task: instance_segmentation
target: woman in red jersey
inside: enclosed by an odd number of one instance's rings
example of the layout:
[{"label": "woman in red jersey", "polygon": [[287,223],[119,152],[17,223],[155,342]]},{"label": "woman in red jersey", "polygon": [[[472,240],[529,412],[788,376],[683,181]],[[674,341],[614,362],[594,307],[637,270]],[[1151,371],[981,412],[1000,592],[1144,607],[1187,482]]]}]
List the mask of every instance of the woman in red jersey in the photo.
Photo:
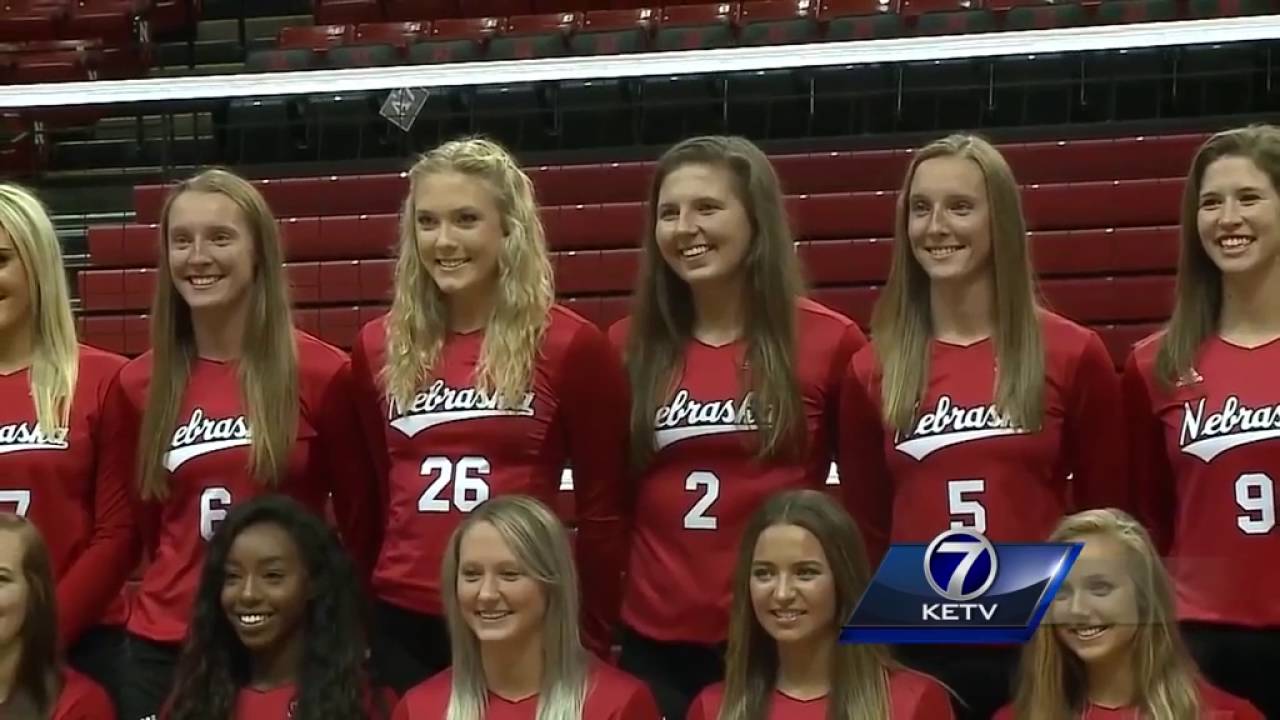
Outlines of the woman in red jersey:
[{"label": "woman in red jersey", "polygon": [[[1070,507],[1126,506],[1129,498],[1118,404],[1119,382],[1112,359],[1097,334],[1043,308],[1038,301],[1017,184],[1009,167],[994,146],[970,135],[954,135],[932,143],[914,153],[898,203],[891,270],[872,318],[872,342],[853,358],[843,392],[840,433],[840,482],[875,563],[891,542],[925,543],[950,528],[969,527],[997,542],[1039,540]],[[903,659],[953,688],[967,707],[957,715],[985,720],[1007,700],[1016,651],[1013,647],[951,647],[904,646]]]},{"label": "woman in red jersey", "polygon": [[438,572],[449,536],[470,511],[489,498],[519,492],[553,503],[566,465],[572,466],[577,518],[577,560],[590,583],[584,587],[585,637],[591,650],[608,656],[624,549],[626,386],[619,360],[599,328],[554,302],[551,266],[531,182],[505,149],[483,138],[448,142],[424,156],[409,172],[410,190],[404,205],[393,305],[387,315],[366,325],[358,337],[352,359],[365,426],[378,462],[386,527],[372,582],[377,601],[374,654],[381,682],[400,693],[450,664]]},{"label": "woman in red jersey", "polygon": [[998,712],[996,720],[1262,720],[1263,716],[1247,702],[1218,690],[1200,678],[1175,623],[1173,594],[1167,574],[1143,527],[1125,512],[1110,509],[1084,511],[1063,519],[1048,539],[1052,542],[1080,542],[1084,546],[1059,590],[1043,623],[1023,651],[1014,703]]},{"label": "woman in red jersey", "polygon": [[100,423],[102,403],[108,388],[125,359],[78,343],[58,238],[43,206],[29,191],[8,183],[0,187],[0,508],[26,517],[45,533],[56,578],[60,646],[67,649],[70,663],[114,692],[116,672],[121,659],[125,607],[118,594],[135,562],[126,484],[100,471],[111,430]]},{"label": "woman in red jersey", "polygon": [[510,495],[485,502],[460,522],[448,543],[440,576],[452,650],[453,666],[408,691],[396,709],[393,720],[519,720],[659,720],[657,706],[644,684],[588,653],[581,642],[578,622],[579,588],[566,530],[546,506],[530,497]]},{"label": "woman in red jersey", "polygon": [[90,680],[70,669],[59,667],[57,604],[51,556],[39,532],[31,520],[7,513],[0,513],[0,718],[48,718],[52,720],[115,720],[116,716],[107,694]]},{"label": "woman in red jersey", "polygon": [[293,328],[277,226],[261,195],[250,183],[224,170],[207,170],[177,186],[162,211],[158,279],[152,315],[152,350],[125,366],[107,399],[106,419],[115,434],[109,465],[136,488],[136,514],[149,562],[130,610],[127,672],[122,684],[122,716],[134,720],[156,714],[169,691],[180,643],[186,634],[205,545],[232,506],[271,491],[286,493],[321,515],[331,494],[349,548],[358,560],[369,558],[367,512],[373,508],[372,470],[352,403],[347,358],[339,350]]},{"label": "woman in red jersey", "polygon": [[851,320],[807,299],[777,177],[766,156],[746,139],[702,136],[679,143],[660,158],[650,190],[648,218],[634,312],[611,329],[611,338],[624,349],[631,382],[631,453],[637,480],[634,533],[622,612],[625,627],[620,665],[648,682],[667,718],[682,718],[695,694],[722,676],[721,648],[727,633],[732,565],[743,526],[765,497],[784,489],[822,488],[830,470],[840,378],[852,352],[866,340]]},{"label": "woman in red jersey", "polygon": [[1124,385],[1136,484],[1143,516],[1168,563],[1176,591],[1178,617],[1192,651],[1207,677],[1224,689],[1248,699],[1269,717],[1280,717],[1280,688],[1273,671],[1280,661],[1280,575],[1270,570],[1280,559],[1276,482],[1280,482],[1280,385],[1275,379],[1280,357],[1280,127],[1256,126],[1217,134],[1204,143],[1194,158],[1184,192],[1176,300],[1172,318],[1163,332],[1136,347],[1125,368]]},{"label": "woman in red jersey", "polygon": [[838,643],[841,627],[852,614],[871,578],[860,533],[849,515],[825,493],[809,490],[783,492],[769,499],[752,518],[743,535],[734,576],[734,597],[726,664],[726,681],[706,688],[693,703],[687,720],[818,720],[854,718],[873,720],[950,720],[953,716],[947,690],[928,677],[899,667],[883,646]]},{"label": "woman in red jersey", "polygon": [[320,518],[285,496],[269,494],[234,508],[209,543],[188,637],[165,714],[166,720],[375,720],[389,716],[390,707],[375,707],[365,667],[367,654],[359,580],[337,537]]}]

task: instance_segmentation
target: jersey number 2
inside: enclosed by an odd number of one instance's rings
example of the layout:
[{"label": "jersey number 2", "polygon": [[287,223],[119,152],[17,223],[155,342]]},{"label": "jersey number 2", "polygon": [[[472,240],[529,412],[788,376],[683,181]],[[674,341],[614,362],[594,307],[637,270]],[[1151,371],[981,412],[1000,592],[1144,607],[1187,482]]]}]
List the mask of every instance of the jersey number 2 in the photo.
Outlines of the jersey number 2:
[{"label": "jersey number 2", "polygon": [[1271,477],[1263,473],[1247,473],[1238,477],[1235,486],[1235,498],[1238,506],[1245,512],[1237,517],[1237,525],[1245,534],[1267,534],[1276,526],[1276,512],[1274,483]]},{"label": "jersey number 2", "polygon": [[[482,456],[463,456],[455,462],[446,457],[434,456],[425,459],[421,467],[421,475],[425,477],[435,476],[418,499],[418,512],[449,512],[452,507],[466,514],[489,498],[490,492],[486,479],[491,470],[490,462]],[[443,497],[452,483],[452,498]]]},{"label": "jersey number 2", "polygon": [[717,517],[708,513],[718,498],[720,490],[720,481],[716,475],[707,471],[696,471],[687,476],[684,489],[688,492],[703,492],[683,518],[683,525],[684,529],[705,530],[716,530],[718,526]]}]

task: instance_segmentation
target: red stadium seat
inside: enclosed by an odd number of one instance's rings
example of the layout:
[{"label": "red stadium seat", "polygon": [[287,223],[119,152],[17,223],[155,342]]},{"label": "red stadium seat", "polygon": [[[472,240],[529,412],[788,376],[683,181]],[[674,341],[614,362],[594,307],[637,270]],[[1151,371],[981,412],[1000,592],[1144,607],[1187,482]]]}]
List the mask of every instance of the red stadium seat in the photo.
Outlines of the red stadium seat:
[{"label": "red stadium seat", "polygon": [[535,13],[532,0],[460,0],[459,7],[464,16],[473,17],[504,17],[514,15],[526,15]]},{"label": "red stadium seat", "polygon": [[576,12],[559,12],[553,13],[526,15],[516,15],[508,17],[503,32],[503,36],[540,35],[549,35],[560,34],[566,36],[574,32],[580,27],[583,20],[583,14]]},{"label": "red stadium seat", "polygon": [[818,11],[819,19],[825,22],[838,18],[864,16],[871,16],[883,13],[897,13],[897,0],[821,0]]},{"label": "red stadium seat", "polygon": [[504,20],[500,17],[471,17],[465,18],[441,19],[432,23],[431,32],[431,40],[466,40],[479,41],[486,40],[501,31]]},{"label": "red stadium seat", "polygon": [[796,236],[805,239],[838,239],[856,237],[886,237],[891,229],[896,201],[894,193],[887,191],[873,192],[807,195],[787,197],[788,210]]},{"label": "red stadium seat", "polygon": [[70,38],[99,38],[114,44],[132,42],[139,39],[139,29],[137,23],[146,10],[148,3],[142,3],[135,0],[79,0],[70,6],[70,13],[62,30],[63,35]]},{"label": "red stadium seat", "polygon": [[638,7],[627,9],[613,9],[588,11],[584,15],[582,28],[584,32],[608,32],[637,29],[651,31],[660,16],[659,11],[649,7]]},{"label": "red stadium seat", "polygon": [[1029,227],[1036,229],[1074,229],[1086,218],[1087,224],[1095,226],[1121,226],[1126,227],[1163,225],[1177,222],[1183,179],[1168,180],[1139,180],[1104,182],[1090,182],[1034,186],[1023,189],[1024,207]]},{"label": "red stadium seat", "polygon": [[1117,367],[1122,367],[1132,349],[1133,345],[1157,332],[1162,325],[1155,323],[1139,323],[1137,324],[1109,325],[1100,325],[1093,328],[1101,337],[1113,359]]},{"label": "red stadium seat", "polygon": [[981,0],[901,0],[899,13],[906,17],[913,17],[927,13],[946,12],[963,12],[977,9],[981,7]]},{"label": "red stadium seat", "polygon": [[288,50],[296,50],[300,49],[321,52],[327,51],[329,48],[347,43],[354,37],[354,29],[351,25],[331,24],[327,25],[303,26],[286,27],[280,30],[277,41],[277,48]]},{"label": "red stadium seat", "polygon": [[412,21],[410,22],[368,23],[356,26],[354,34],[349,43],[353,44],[368,45],[376,44],[393,46],[399,49],[404,49],[421,37],[429,36],[430,29],[430,22]]},{"label": "red stadium seat", "polygon": [[360,318],[360,308],[353,306],[348,307],[324,308],[317,309],[317,336],[329,343],[345,348],[350,348],[362,324]]},{"label": "red stadium seat", "polygon": [[1116,277],[1072,279],[1049,279],[1040,284],[1048,307],[1078,322],[1090,324],[1101,323],[1150,322],[1168,318],[1172,308],[1174,276],[1128,276]]},{"label": "red stadium seat", "polygon": [[62,4],[41,6],[34,6],[20,1],[0,7],[0,42],[19,42],[56,39],[59,24],[66,15],[66,8]]},{"label": "red stadium seat", "polygon": [[736,24],[740,9],[740,2],[724,2],[722,3],[704,3],[688,5],[668,5],[663,8],[661,14],[661,25],[662,29],[695,26],[730,26]]}]

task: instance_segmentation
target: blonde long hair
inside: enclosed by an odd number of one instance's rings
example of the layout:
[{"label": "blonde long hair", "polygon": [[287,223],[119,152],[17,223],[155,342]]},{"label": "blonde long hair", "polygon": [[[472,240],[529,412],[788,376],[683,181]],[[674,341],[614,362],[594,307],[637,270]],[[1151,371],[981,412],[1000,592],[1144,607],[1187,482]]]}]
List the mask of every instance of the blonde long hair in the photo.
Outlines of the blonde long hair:
[{"label": "blonde long hair", "polygon": [[417,391],[428,381],[442,351],[448,328],[447,301],[424,266],[417,248],[415,194],[426,176],[442,173],[459,173],[482,181],[492,193],[500,213],[505,236],[498,260],[497,296],[487,325],[474,380],[477,390],[495,394],[507,406],[518,406],[529,388],[554,295],[553,274],[532,183],[508,151],[496,143],[481,137],[447,142],[420,158],[409,172],[409,192],[403,203],[394,295],[387,326],[386,363],[381,377],[388,395],[402,407],[408,407]]},{"label": "blonde long hair", "polygon": [[930,344],[934,336],[929,277],[914,256],[908,232],[911,190],[916,171],[923,162],[938,157],[959,157],[973,161],[983,173],[990,211],[996,318],[993,341],[998,368],[995,392],[995,407],[1018,427],[1033,430],[1040,428],[1044,410],[1045,361],[1035,277],[1029,254],[1019,192],[1012,170],[997,149],[979,137],[957,134],[932,142],[914,154],[897,202],[892,263],[887,281],[875,307],[871,322],[873,344],[883,372],[881,396],[885,424],[904,434],[911,432],[929,375]]},{"label": "blonde long hair", "polygon": [[[1145,529],[1134,518],[1119,510],[1109,508],[1085,511],[1064,518],[1049,537],[1050,542],[1080,541],[1095,537],[1109,537],[1124,547],[1136,593],[1138,616],[1133,655],[1136,704],[1145,720],[1199,720],[1200,700],[1196,686],[1197,671],[1176,625],[1174,598],[1169,579]],[[1059,642],[1050,623],[1042,624],[1022,653],[1014,702],[1016,717],[1022,720],[1069,720],[1079,717],[1088,702],[1084,664]]]},{"label": "blonde long hair", "polygon": [[579,586],[566,530],[553,513],[540,502],[528,496],[510,495],[488,500],[463,519],[450,538],[442,564],[442,596],[450,638],[452,657],[452,689],[445,720],[483,720],[488,693],[478,640],[464,618],[457,599],[461,541],[469,529],[483,522],[494,526],[526,573],[541,586],[547,603],[543,625],[543,665],[536,720],[587,720],[582,715],[587,688],[588,656],[582,644],[579,629]]},{"label": "blonde long hair", "polygon": [[1210,164],[1224,157],[1241,157],[1249,159],[1266,175],[1276,190],[1280,193],[1280,127],[1259,124],[1217,133],[1203,143],[1193,158],[1184,188],[1180,221],[1180,256],[1173,313],[1159,342],[1156,363],[1157,378],[1168,390],[1188,374],[1203,342],[1218,330],[1223,302],[1223,274],[1204,250],[1198,231],[1199,196],[1205,172]]},{"label": "blonde long hair", "polygon": [[[778,525],[795,525],[808,531],[820,542],[835,582],[836,608],[831,633],[838,637],[842,622],[850,617],[872,577],[861,536],[852,518],[825,493],[808,489],[775,494],[754,514],[744,532],[735,566],[724,692],[719,720],[764,720],[770,716],[770,704],[775,687],[779,663],[777,645],[757,620],[750,595],[751,572],[757,540],[767,528]],[[888,720],[890,714],[888,671],[897,667],[886,648],[880,645],[838,643],[833,650],[827,716],[830,720],[857,718]]]},{"label": "blonde long hair", "polygon": [[30,386],[40,433],[52,439],[69,426],[71,406],[78,375],[78,343],[60,244],[46,209],[31,191],[16,184],[4,183],[0,185],[0,226],[9,236],[18,257],[24,265],[33,322],[31,327],[32,349],[30,364]]},{"label": "blonde long hair", "polygon": [[283,269],[283,255],[276,222],[263,197],[250,182],[224,169],[208,169],[177,185],[167,199],[161,214],[157,279],[151,318],[152,373],[149,393],[142,420],[138,459],[142,497],[161,500],[168,496],[168,474],[162,462],[171,442],[192,364],[198,359],[190,308],[175,287],[168,264],[168,242],[173,202],[185,192],[220,194],[230,199],[241,211],[253,241],[254,274],[237,373],[251,436],[251,472],[269,488],[279,485],[297,431],[299,404],[298,363],[288,288]]},{"label": "blonde long hair", "polygon": [[753,233],[743,264],[747,379],[754,396],[753,409],[759,429],[759,456],[773,459],[800,450],[804,439],[803,399],[796,377],[796,301],[807,293],[785,210],[779,179],[766,155],[750,141],[739,137],[707,136],[688,139],[670,148],[659,160],[650,187],[640,273],[634,299],[626,356],[633,398],[630,421],[633,465],[641,470],[654,456],[654,428],[657,409],[675,393],[683,350],[693,336],[694,312],[691,288],[665,262],[656,243],[658,200],[662,184],[669,174],[688,164],[704,164],[727,169],[733,177],[735,193],[745,208]]}]

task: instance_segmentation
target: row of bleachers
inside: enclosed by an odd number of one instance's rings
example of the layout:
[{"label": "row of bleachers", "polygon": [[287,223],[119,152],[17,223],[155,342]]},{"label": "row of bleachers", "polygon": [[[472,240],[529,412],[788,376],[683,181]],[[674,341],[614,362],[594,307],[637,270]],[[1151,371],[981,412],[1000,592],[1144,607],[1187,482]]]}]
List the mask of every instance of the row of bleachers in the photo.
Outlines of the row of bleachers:
[{"label": "row of bleachers", "polygon": [[1277,0],[1121,0],[1087,0],[1057,4],[1051,0],[821,0],[758,0],[750,1],[520,15],[499,15],[415,20],[406,22],[359,24],[329,24],[285,29],[279,37],[278,49],[255,52],[249,64],[256,70],[297,70],[322,66],[339,67],[530,58],[810,42],[820,40],[846,40],[914,34],[931,35],[1120,23],[1275,12]]},{"label": "row of bleachers", "polygon": [[198,12],[199,0],[6,0],[0,7],[0,42],[17,42],[64,39],[100,39],[110,44],[119,44],[148,39],[150,31],[163,31],[184,25],[190,12]]},{"label": "row of bleachers", "polygon": [[[1001,146],[1021,180],[1034,261],[1047,305],[1100,331],[1118,363],[1135,340],[1148,334],[1170,313],[1177,256],[1177,226],[1183,174],[1193,150],[1204,137],[1195,135],[1031,143]],[[406,187],[402,174],[260,180],[259,185],[279,216],[300,325],[331,342],[347,347],[361,324],[385,310],[393,278],[398,206]],[[910,150],[779,155],[772,158],[788,192],[788,209],[814,296],[865,325],[888,268],[895,196]],[[639,262],[638,237],[644,225],[643,195],[652,166],[649,162],[528,168],[541,198],[560,300],[603,326],[625,315]],[[83,329],[88,340],[132,355],[146,349],[146,313],[157,273],[153,267],[159,244],[157,218],[165,189],[159,185],[134,188],[139,223],[91,228],[88,236],[91,269],[79,273]]]},{"label": "row of bleachers", "polygon": [[[1190,157],[1205,136],[1201,134],[1176,135],[1002,144],[1001,149],[1021,183],[1032,185],[1180,177],[1186,174]],[[256,185],[279,217],[395,214],[407,189],[404,173],[372,175],[329,175],[318,177],[257,180]],[[789,195],[804,195],[895,190],[900,184],[912,151],[898,150],[810,153],[777,155],[771,158],[785,190]],[[652,161],[531,167],[524,168],[533,181],[539,201],[545,206],[592,205],[643,201],[653,169]],[[135,186],[133,196],[136,224],[157,223],[168,188],[162,185]],[[125,231],[107,227],[102,232]]]}]

